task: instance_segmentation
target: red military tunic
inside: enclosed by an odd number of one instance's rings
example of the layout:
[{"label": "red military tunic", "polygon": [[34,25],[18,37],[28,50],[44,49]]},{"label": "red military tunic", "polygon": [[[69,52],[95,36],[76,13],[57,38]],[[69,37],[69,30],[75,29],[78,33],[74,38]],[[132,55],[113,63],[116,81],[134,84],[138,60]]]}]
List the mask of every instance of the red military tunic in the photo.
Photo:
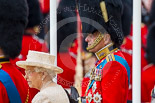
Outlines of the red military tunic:
[{"label": "red military tunic", "polygon": [[75,64],[76,60],[71,57],[68,52],[61,52],[57,54],[57,65],[62,68],[63,68],[64,72],[63,70],[63,73],[59,74],[57,79],[57,83],[59,84],[64,88],[71,88],[69,87],[73,86],[74,82],[75,68],[76,65]]},{"label": "red military tunic", "polygon": [[[31,103],[32,98],[31,97],[29,93],[29,88],[27,82],[22,75],[19,70],[14,67],[16,66],[14,66],[10,63],[9,62],[7,63],[0,62],[1,66],[2,66],[1,69],[8,73],[16,87],[19,93],[20,97],[22,101],[22,103]],[[10,103],[9,100],[8,95],[6,89],[2,83],[0,81],[0,103]]]},{"label": "red military tunic", "polygon": [[75,39],[72,44],[71,47],[68,48],[68,52],[58,52],[57,57],[57,65],[62,68],[63,68],[64,72],[63,70],[63,73],[59,74],[58,77],[58,84],[59,84],[64,88],[71,88],[69,87],[73,86],[74,82],[75,69],[76,63],[77,52],[78,44],[77,39]]},{"label": "red military tunic", "polygon": [[40,2],[40,7],[43,14],[48,13],[49,13],[50,5],[50,0],[39,0]]},{"label": "red military tunic", "polygon": [[141,87],[141,101],[144,102],[151,102],[151,94],[153,89],[155,85],[155,65],[151,64],[150,64],[146,66],[145,66],[143,70],[145,71],[142,72]]},{"label": "red military tunic", "polygon": [[[86,103],[125,103],[127,102],[128,86],[128,77],[126,68],[121,64],[113,59],[112,61],[108,61],[103,68],[102,66],[98,67],[103,71],[97,71],[95,68],[94,71],[96,72],[95,75],[99,72],[101,72],[101,80],[95,80],[93,84],[90,88],[86,94]],[[111,57],[114,53],[114,55],[117,55],[123,58],[125,58],[119,50],[112,53],[111,52]],[[100,60],[96,63],[96,67],[101,64],[102,64],[105,59],[109,58],[109,55]]]},{"label": "red military tunic", "polygon": [[[33,35],[23,35],[22,46],[21,54],[22,56],[27,56],[29,50],[33,50],[37,51],[48,52],[48,49],[46,45],[45,46],[45,41],[38,38],[37,36]],[[27,58],[25,57],[24,57],[25,59],[24,60]]]},{"label": "red military tunic", "polygon": [[[29,50],[32,50],[44,52],[48,52],[47,44],[46,46],[44,40],[39,39],[37,36],[33,35],[23,35],[22,43],[22,47],[20,55],[16,58],[12,60],[11,59],[11,63],[15,65],[15,64],[17,61],[26,60],[27,56]],[[21,74],[25,75],[25,70],[21,68],[18,67],[18,69],[23,73]]]}]

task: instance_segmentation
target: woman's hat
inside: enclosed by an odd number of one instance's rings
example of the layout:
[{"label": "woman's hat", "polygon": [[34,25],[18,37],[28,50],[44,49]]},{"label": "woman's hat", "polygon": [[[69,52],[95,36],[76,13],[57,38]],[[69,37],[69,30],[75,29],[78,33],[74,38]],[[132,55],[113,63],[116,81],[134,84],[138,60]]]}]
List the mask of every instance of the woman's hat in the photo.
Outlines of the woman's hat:
[{"label": "woman's hat", "polygon": [[46,53],[42,52],[34,51],[29,50],[26,61],[20,61],[16,62],[16,65],[22,68],[27,69],[26,66],[31,66],[42,67],[46,69],[52,70],[56,73],[58,74],[63,72],[63,69],[59,68],[61,67],[54,66],[55,55],[54,57],[53,55]]}]

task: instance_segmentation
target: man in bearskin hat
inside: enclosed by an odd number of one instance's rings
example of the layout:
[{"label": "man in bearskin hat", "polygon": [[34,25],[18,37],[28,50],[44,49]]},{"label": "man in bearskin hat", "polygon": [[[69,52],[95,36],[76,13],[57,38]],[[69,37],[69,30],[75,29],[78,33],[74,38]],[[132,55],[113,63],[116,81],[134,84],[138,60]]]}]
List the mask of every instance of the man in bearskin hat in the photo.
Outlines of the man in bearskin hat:
[{"label": "man in bearskin hat", "polygon": [[28,11],[27,2],[24,0],[0,0],[0,21],[1,19],[0,28],[0,72],[0,103],[30,103],[31,101],[28,84],[20,72],[20,71],[11,64],[9,59],[10,59],[14,58],[18,56],[21,50],[21,46],[22,38],[24,31],[26,24],[27,26],[28,16]]},{"label": "man in bearskin hat", "polygon": [[[64,71],[63,73],[58,75],[58,84],[62,85],[65,88],[70,88],[74,83],[75,68],[76,64],[76,59],[71,56],[70,53],[72,51],[77,51],[72,49],[68,51],[68,49],[70,45],[76,37],[75,33],[77,33],[77,25],[76,8],[76,4],[75,0],[60,0],[57,10],[57,29],[58,27],[57,34],[57,65],[61,67]],[[70,34],[70,38],[68,40],[68,38]],[[77,44],[75,40],[75,45]],[[63,26],[62,23],[65,23]],[[69,74],[71,75],[68,75]]]},{"label": "man in bearskin hat", "polygon": [[123,41],[123,36],[121,22],[122,9],[123,9],[121,0],[79,0],[78,4],[78,8],[79,12],[82,22],[82,29],[84,36],[86,36],[85,40],[88,44],[87,49],[90,52],[94,52],[98,60],[96,63],[94,68],[92,69],[91,74],[90,80],[85,94],[87,103],[126,103],[127,101],[128,88],[129,84],[130,74],[130,69],[123,55],[119,49],[118,49],[122,43]]},{"label": "man in bearskin hat", "polygon": [[154,24],[153,22],[151,26],[150,26],[148,35],[147,40],[147,45],[146,49],[147,59],[149,64],[144,67],[142,72],[141,87],[141,101],[144,102],[148,102],[150,103],[151,101],[151,94],[155,99],[154,94],[155,96],[155,92],[153,92],[153,91],[155,84],[155,53],[154,55],[155,51],[155,47],[154,49],[155,41],[155,21]]}]

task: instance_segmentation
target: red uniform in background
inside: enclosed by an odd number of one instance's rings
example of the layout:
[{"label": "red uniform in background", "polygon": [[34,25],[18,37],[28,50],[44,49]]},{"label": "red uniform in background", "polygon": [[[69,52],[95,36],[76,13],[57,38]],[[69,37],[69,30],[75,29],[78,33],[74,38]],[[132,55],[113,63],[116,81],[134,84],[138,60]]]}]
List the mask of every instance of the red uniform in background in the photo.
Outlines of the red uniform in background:
[{"label": "red uniform in background", "polygon": [[141,86],[141,95],[142,93],[141,97],[141,101],[144,102],[151,102],[151,97],[152,91],[155,85],[155,65],[151,64],[150,64],[146,66],[145,66],[142,73]]},{"label": "red uniform in background", "polygon": [[63,53],[63,52],[59,53],[57,55],[57,65],[62,68],[63,68],[64,71],[62,71],[64,72],[58,75],[58,81],[57,79],[58,83],[59,84],[64,88],[70,88],[70,86],[73,86],[74,82],[75,68],[76,65],[73,63],[75,62],[69,54],[68,52]]},{"label": "red uniform in background", "polygon": [[[33,35],[23,35],[22,45],[22,49],[20,55],[16,58],[12,60],[11,61],[12,64],[13,62],[14,66],[17,61],[26,60],[27,56],[29,50],[32,50],[44,52],[48,52],[48,48],[44,40],[38,38],[37,36]],[[21,71],[24,76],[25,74],[25,70],[21,68],[18,67],[20,71]]]},{"label": "red uniform in background", "polygon": [[[73,22],[70,22],[70,20],[67,20],[68,23],[65,25],[61,25],[61,23],[57,23],[59,24],[56,26],[60,27],[57,32],[57,47],[58,51],[57,56],[57,65],[62,68],[63,68],[64,72],[58,75],[58,84],[62,85],[65,88],[70,88],[70,86],[73,86],[74,82],[75,69],[76,63],[76,58],[77,50],[76,52],[78,45],[77,47],[77,42],[73,44],[69,51],[68,48],[70,43],[71,45],[73,38],[77,36],[75,35],[70,37],[72,38],[68,39],[66,39],[75,33],[77,33],[77,21]],[[76,1],[74,0],[69,1],[65,0],[57,0],[57,2],[60,2],[57,9],[58,11],[57,18],[57,22],[59,22],[71,17],[73,17],[77,18],[76,9]],[[70,8],[71,6],[72,10],[67,10],[66,7],[68,8]],[[61,46],[64,45],[63,47]]]},{"label": "red uniform in background", "polygon": [[58,75],[58,84],[62,85],[64,88],[70,88],[70,86],[73,86],[74,82],[75,68],[76,64],[77,50],[78,46],[77,39],[75,39],[72,44],[70,48],[69,47],[68,52],[62,52],[58,53],[57,58],[57,65],[62,68],[63,68],[64,72]]},{"label": "red uniform in background", "polygon": [[70,86],[73,86],[74,82],[75,71],[76,61],[77,53],[78,43],[77,39],[75,39],[72,44],[68,49],[68,52],[59,52],[57,55],[57,65],[62,68],[63,68],[64,72],[58,75],[58,84],[62,85],[64,88],[70,88]]},{"label": "red uniform in background", "polygon": [[[29,88],[27,82],[22,75],[18,69],[10,63],[9,62],[7,63],[3,63],[3,61],[0,62],[0,63],[2,66],[2,68],[1,69],[8,73],[16,87],[20,95],[20,97],[22,101],[22,103],[31,103],[32,98],[30,93],[29,92]],[[0,95],[1,93],[0,98],[0,103],[10,103],[7,92],[3,84],[0,82],[0,93],[1,91]],[[4,62],[6,62],[5,60]]]},{"label": "red uniform in background", "polygon": [[49,13],[50,5],[50,0],[39,0],[40,4],[40,7],[43,14]]},{"label": "red uniform in background", "polygon": [[81,92],[82,90],[81,94],[82,92],[81,97],[85,97],[85,93],[90,79],[90,77],[84,77],[82,81],[82,85],[81,88],[82,89]]},{"label": "red uniform in background", "polygon": [[146,59],[146,51],[147,39],[148,31],[148,27],[144,24],[142,22],[141,29],[141,36],[142,42],[141,46],[142,44],[141,51],[141,68],[143,69],[148,63]]},{"label": "red uniform in background", "polygon": [[[155,41],[155,23],[151,23],[153,24],[149,27],[149,30],[147,38],[147,44],[146,48],[147,52],[146,50],[147,55],[147,59],[149,63],[148,65],[143,68],[141,78],[142,76],[141,81],[141,101],[144,102],[151,102],[151,94],[153,98],[154,97],[154,93],[152,92],[155,85],[155,64],[154,66],[155,62],[155,47],[154,49]],[[152,103],[154,103],[153,101]]]},{"label": "red uniform in background", "polygon": [[[144,24],[142,22],[141,27],[141,47],[142,45],[141,50],[141,68],[142,68],[148,64],[145,57],[146,51],[145,50],[147,42],[147,41],[148,27]],[[130,36],[132,37],[130,37],[132,41],[133,29],[133,25],[131,25],[131,29]],[[130,43],[129,47],[130,45],[130,48],[132,48],[132,44]],[[125,43],[125,45],[126,45],[126,44]]]},{"label": "red uniform in background", "polygon": [[[123,54],[129,65],[130,69],[130,75],[131,73],[130,80],[129,91],[128,96],[128,100],[132,100],[132,42],[133,28],[131,24],[131,30],[130,35],[129,35],[124,38],[124,41],[122,45],[121,46],[121,50]],[[146,40],[148,29],[146,25],[142,24],[141,27],[141,37],[142,41],[141,54],[141,68],[142,68],[141,70],[148,64],[146,58],[145,59],[146,51],[145,51],[147,40]]]}]

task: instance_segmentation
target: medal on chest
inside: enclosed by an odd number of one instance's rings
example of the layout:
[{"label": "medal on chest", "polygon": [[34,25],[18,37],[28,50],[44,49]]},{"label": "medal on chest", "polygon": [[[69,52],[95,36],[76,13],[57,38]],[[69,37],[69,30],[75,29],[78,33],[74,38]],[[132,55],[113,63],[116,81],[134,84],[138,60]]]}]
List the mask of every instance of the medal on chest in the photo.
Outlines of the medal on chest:
[{"label": "medal on chest", "polygon": [[98,93],[94,94],[93,98],[94,102],[95,103],[101,103],[102,97],[100,96],[102,95],[97,92]]},{"label": "medal on chest", "polygon": [[94,93],[96,90],[97,89],[96,82],[95,82],[92,87],[92,92]]}]

